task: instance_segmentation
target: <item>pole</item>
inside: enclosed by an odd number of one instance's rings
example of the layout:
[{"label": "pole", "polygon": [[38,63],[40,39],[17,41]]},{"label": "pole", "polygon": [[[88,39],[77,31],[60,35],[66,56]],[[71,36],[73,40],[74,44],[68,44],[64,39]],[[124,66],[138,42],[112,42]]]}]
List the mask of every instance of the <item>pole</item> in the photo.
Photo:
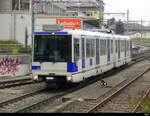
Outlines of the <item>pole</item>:
[{"label": "pole", "polygon": [[34,7],[35,0],[31,0],[32,2],[31,10],[32,12],[31,16],[32,26],[32,31],[31,36],[32,34],[32,48],[33,46],[33,40],[34,34],[33,36],[34,32],[34,28],[35,24],[34,26],[35,20]]},{"label": "pole", "polygon": [[99,27],[101,30],[102,26],[102,22],[101,11],[99,11]]},{"label": "pole", "polygon": [[103,23],[103,21],[102,10],[101,11],[102,7],[100,3],[99,12],[99,27],[101,30]]},{"label": "pole", "polygon": [[142,32],[142,28],[143,22],[141,18],[141,40],[143,37]]},{"label": "pole", "polygon": [[129,22],[129,8],[127,11],[127,30],[126,34],[128,35],[129,31],[129,26],[128,28]]},{"label": "pole", "polygon": [[21,0],[19,0],[19,12],[21,9]]},{"label": "pole", "polygon": [[34,8],[35,0],[30,0],[31,6],[30,6],[31,20],[31,45],[32,51],[31,56],[32,54],[32,58],[33,60],[33,55],[34,43],[33,45],[34,40],[33,42],[34,36],[34,29],[35,25],[34,27],[35,23],[34,25],[35,21],[35,17]]}]

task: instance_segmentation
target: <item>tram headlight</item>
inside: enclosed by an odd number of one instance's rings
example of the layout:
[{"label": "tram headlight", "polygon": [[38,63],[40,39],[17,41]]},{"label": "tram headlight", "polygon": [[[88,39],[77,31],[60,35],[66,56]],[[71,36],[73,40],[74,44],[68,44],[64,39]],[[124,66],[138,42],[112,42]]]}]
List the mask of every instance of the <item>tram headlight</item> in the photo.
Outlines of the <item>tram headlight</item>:
[{"label": "tram headlight", "polygon": [[38,76],[37,75],[33,77],[34,82],[35,81],[38,81]]},{"label": "tram headlight", "polygon": [[72,79],[71,75],[70,77],[69,75],[67,78],[67,81],[71,81]]}]

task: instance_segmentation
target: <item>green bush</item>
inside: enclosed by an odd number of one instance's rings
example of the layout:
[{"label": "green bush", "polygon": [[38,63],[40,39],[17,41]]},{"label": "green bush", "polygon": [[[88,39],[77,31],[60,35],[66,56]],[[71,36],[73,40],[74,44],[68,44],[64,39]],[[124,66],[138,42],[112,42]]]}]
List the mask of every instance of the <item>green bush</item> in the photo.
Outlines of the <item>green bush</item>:
[{"label": "green bush", "polygon": [[0,49],[0,53],[11,53],[12,51],[12,49],[7,47],[5,48]]},{"label": "green bush", "polygon": [[20,43],[15,40],[0,40],[0,44],[18,44]]},{"label": "green bush", "polygon": [[25,47],[15,40],[0,40],[0,53],[8,53],[12,54],[25,53],[31,53],[31,48],[27,47],[28,48]]},{"label": "green bush", "polygon": [[141,41],[149,43],[150,42],[150,38],[132,38],[133,41]]},{"label": "green bush", "polygon": [[31,53],[31,49],[29,48],[22,47],[17,51],[20,53]]}]

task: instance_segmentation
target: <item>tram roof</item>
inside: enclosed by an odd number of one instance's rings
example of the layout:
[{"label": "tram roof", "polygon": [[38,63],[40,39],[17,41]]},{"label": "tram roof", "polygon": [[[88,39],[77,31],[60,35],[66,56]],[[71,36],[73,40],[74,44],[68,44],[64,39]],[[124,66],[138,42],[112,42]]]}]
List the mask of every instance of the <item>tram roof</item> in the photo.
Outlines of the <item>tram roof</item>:
[{"label": "tram roof", "polygon": [[[120,35],[109,34],[100,32],[95,32],[87,30],[65,30],[58,32],[54,32],[56,34],[61,35],[78,35],[83,36],[81,35],[85,36],[83,35],[88,36],[96,36],[94,37],[99,36],[105,37],[103,38],[104,40],[106,36],[106,38],[109,37],[113,38],[114,37],[120,39],[130,39],[128,36]],[[53,32],[36,32],[33,34],[37,35],[35,34],[41,34],[44,35],[42,34],[46,35],[44,34],[48,35],[46,34],[51,35]]]},{"label": "tram roof", "polygon": [[95,36],[101,36],[110,37],[111,35],[112,34],[107,34],[99,32],[95,32],[87,30],[68,30],[68,33],[78,35],[82,35]]}]

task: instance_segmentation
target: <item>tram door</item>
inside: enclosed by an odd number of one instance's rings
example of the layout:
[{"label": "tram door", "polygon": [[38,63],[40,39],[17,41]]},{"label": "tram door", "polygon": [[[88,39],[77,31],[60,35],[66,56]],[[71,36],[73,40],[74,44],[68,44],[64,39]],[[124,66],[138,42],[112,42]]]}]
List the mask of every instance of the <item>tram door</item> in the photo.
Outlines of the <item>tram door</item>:
[{"label": "tram door", "polygon": [[107,39],[107,61],[110,62],[110,51],[111,53],[110,48],[110,41],[111,40]]},{"label": "tram door", "polygon": [[121,53],[121,46],[120,42],[122,41],[118,40],[118,59],[120,59]]},{"label": "tram door", "polygon": [[100,51],[100,46],[99,39],[96,39],[96,65],[100,64],[100,52],[99,49]]},{"label": "tram door", "polygon": [[86,67],[86,62],[85,49],[85,37],[81,37],[81,44],[82,48],[81,46],[82,56],[82,69],[84,70]]},{"label": "tram door", "polygon": [[127,55],[127,42],[128,41],[124,40],[125,48],[125,59]]}]

